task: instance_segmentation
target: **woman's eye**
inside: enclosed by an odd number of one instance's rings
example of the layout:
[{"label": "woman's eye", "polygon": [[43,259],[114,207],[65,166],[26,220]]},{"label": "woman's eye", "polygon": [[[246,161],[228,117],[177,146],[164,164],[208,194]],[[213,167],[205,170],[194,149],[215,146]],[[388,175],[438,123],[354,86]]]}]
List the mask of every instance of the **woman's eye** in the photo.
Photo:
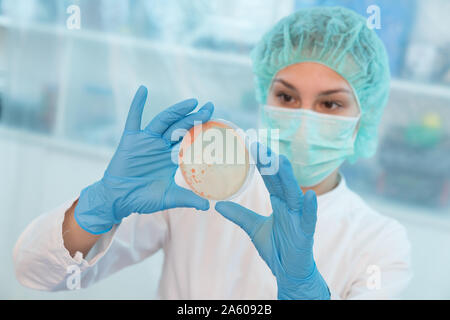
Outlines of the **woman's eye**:
[{"label": "woman's eye", "polygon": [[331,110],[338,109],[336,108],[341,108],[342,106],[342,105],[336,102],[332,101],[326,101],[322,103],[325,108]]},{"label": "woman's eye", "polygon": [[287,103],[292,101],[293,99],[293,97],[284,93],[281,93],[276,96],[284,102],[288,102]]}]

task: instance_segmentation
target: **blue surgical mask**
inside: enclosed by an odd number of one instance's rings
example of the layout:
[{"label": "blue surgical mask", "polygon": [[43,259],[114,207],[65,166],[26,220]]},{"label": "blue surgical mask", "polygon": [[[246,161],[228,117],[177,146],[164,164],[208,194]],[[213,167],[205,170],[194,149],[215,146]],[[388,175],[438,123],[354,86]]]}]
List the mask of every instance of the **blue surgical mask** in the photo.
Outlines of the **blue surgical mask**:
[{"label": "blue surgical mask", "polygon": [[[261,107],[259,121],[259,129],[279,129],[279,153],[285,155],[291,162],[295,176],[300,186],[305,187],[315,186],[324,180],[344,162],[346,158],[354,153],[354,145],[360,117],[347,117],[324,114],[302,109],[295,109],[265,105]],[[268,145],[276,145],[276,141],[269,141],[274,137],[268,136]]]}]

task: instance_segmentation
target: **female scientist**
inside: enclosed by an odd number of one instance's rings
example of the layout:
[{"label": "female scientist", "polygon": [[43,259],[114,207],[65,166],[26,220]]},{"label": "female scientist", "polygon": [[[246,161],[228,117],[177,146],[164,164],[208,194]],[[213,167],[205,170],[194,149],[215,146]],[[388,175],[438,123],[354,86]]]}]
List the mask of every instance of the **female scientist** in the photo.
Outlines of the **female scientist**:
[{"label": "female scientist", "polygon": [[260,121],[262,128],[280,129],[280,157],[276,157],[261,144],[255,155],[269,155],[279,160],[279,170],[273,175],[256,174],[246,191],[232,202],[223,201],[210,208],[209,202],[190,191],[171,160],[171,152],[178,142],[170,139],[174,130],[191,128],[195,121],[209,121],[214,107],[209,102],[196,112],[197,101],[193,99],[181,102],[160,113],[142,131],[141,117],[147,94],[145,87],[139,88],[130,108],[121,141],[101,180],[82,190],[79,196],[33,221],[19,238],[14,250],[15,269],[19,282],[30,288],[50,291],[65,290],[69,268],[77,264],[81,271],[81,287],[86,287],[130,265],[140,262],[162,248],[164,252],[164,263],[157,297],[165,299],[383,299],[395,297],[407,284],[410,278],[410,246],[404,228],[395,221],[379,214],[367,206],[361,198],[348,189],[338,167],[345,161],[372,156],[376,150],[377,129],[388,95],[390,78],[386,50],[376,34],[366,26],[366,19],[347,9],[322,7],[300,10],[278,22],[257,44],[251,55],[255,74],[257,98],[261,104]]}]

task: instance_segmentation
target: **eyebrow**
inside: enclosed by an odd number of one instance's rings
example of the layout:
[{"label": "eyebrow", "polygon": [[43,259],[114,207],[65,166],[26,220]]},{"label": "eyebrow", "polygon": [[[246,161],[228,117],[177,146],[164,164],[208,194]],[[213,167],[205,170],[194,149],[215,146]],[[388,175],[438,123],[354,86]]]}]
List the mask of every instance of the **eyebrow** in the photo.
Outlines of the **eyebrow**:
[{"label": "eyebrow", "polygon": [[279,82],[288,88],[292,90],[293,90],[298,93],[298,90],[294,87],[296,86],[294,86],[288,82],[282,79],[276,78],[272,81],[274,82],[272,83]]},{"label": "eyebrow", "polygon": [[[351,91],[347,89],[343,88],[338,88],[336,89],[332,89],[324,91],[319,93],[318,96],[325,96],[341,92],[351,94]],[[298,92],[297,88],[288,82],[282,79],[276,78],[275,78],[273,82],[279,82],[281,83],[288,88],[298,93]]]},{"label": "eyebrow", "polygon": [[320,93],[319,92],[319,96],[324,96],[333,94],[343,92],[343,93],[352,94],[350,93],[352,92],[347,89],[341,88],[337,88],[339,89],[335,89],[324,91]]}]

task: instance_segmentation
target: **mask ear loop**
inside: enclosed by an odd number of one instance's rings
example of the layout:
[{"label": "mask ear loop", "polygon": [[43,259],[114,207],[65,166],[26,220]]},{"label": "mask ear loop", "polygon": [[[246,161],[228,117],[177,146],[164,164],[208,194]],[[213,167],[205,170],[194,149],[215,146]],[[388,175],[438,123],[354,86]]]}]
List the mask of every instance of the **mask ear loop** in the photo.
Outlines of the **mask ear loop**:
[{"label": "mask ear loop", "polygon": [[350,86],[354,97],[357,103],[358,111],[359,111],[357,124],[356,124],[354,133],[353,134],[353,143],[356,139],[357,135],[359,131],[361,120],[361,115],[362,111],[361,110],[361,106],[360,101],[356,92],[356,91],[353,86],[349,83]]}]

